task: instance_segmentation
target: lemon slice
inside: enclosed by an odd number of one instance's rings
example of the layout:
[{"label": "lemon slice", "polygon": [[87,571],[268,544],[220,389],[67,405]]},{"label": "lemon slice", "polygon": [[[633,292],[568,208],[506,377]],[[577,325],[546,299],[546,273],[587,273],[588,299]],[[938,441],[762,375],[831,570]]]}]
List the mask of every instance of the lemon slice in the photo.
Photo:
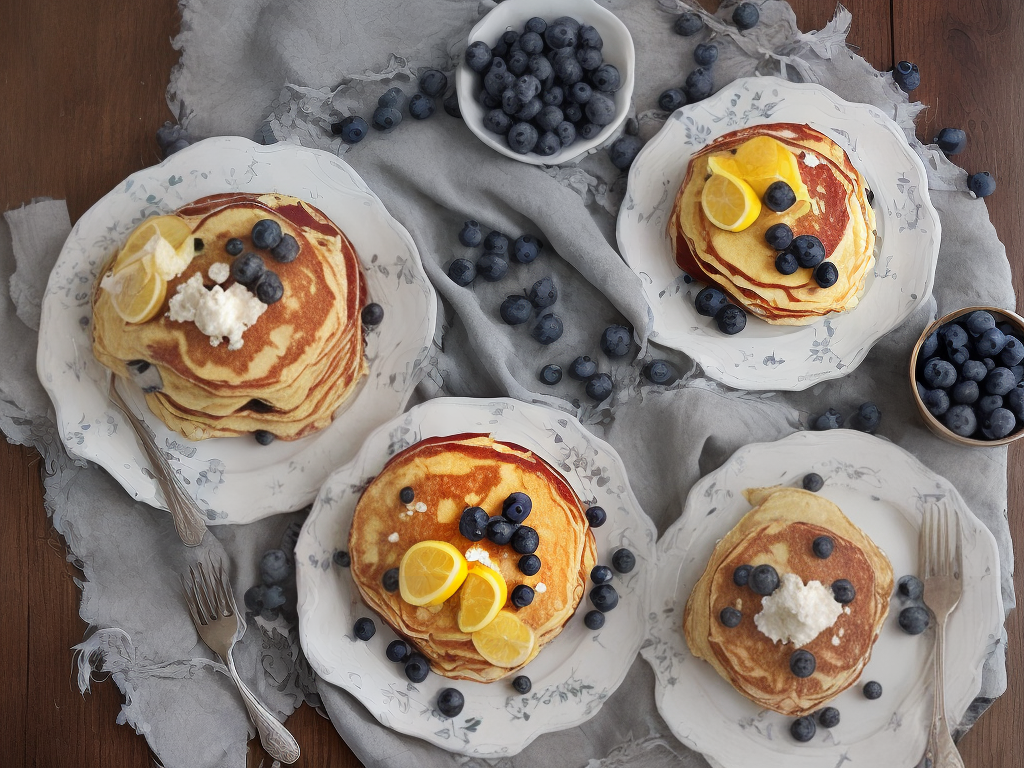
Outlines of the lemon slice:
[{"label": "lemon slice", "polygon": [[113,266],[115,272],[125,268],[136,262],[150,257],[156,271],[164,280],[169,280],[180,275],[195,256],[193,232],[185,221],[173,214],[148,218],[133,231],[119,252]]},{"label": "lemon slice", "polygon": [[399,585],[401,598],[412,605],[421,606],[440,605],[457,591],[467,576],[467,563],[461,552],[449,543],[440,541],[426,540],[414,544],[404,555],[399,566]]},{"label": "lemon slice", "polygon": [[715,172],[705,184],[701,197],[702,208],[709,221],[718,228],[732,232],[739,232],[750,226],[757,218],[761,210],[761,202],[751,186],[741,179],[722,169],[722,172]]},{"label": "lemon slice", "polygon": [[109,292],[114,309],[127,323],[142,323],[154,317],[158,312],[166,296],[167,282],[154,271],[148,261],[142,260],[134,263],[104,278],[101,287]]},{"label": "lemon slice", "polygon": [[514,613],[502,609],[493,620],[482,629],[471,634],[473,645],[484,659],[495,666],[506,668],[513,668],[523,663],[530,657],[536,641],[533,630],[522,622]]},{"label": "lemon slice", "polygon": [[460,608],[457,619],[459,628],[462,632],[471,633],[478,631],[490,623],[505,604],[507,597],[507,585],[501,574],[493,569],[483,565],[474,565],[469,570],[460,592]]},{"label": "lemon slice", "polygon": [[806,186],[802,180],[797,157],[785,145],[773,138],[766,136],[760,136],[746,141],[738,147],[734,160],[735,174],[749,183],[759,197],[763,196],[770,185],[777,181],[785,181],[793,190],[801,209],[793,212],[801,216],[810,206],[810,197]]}]

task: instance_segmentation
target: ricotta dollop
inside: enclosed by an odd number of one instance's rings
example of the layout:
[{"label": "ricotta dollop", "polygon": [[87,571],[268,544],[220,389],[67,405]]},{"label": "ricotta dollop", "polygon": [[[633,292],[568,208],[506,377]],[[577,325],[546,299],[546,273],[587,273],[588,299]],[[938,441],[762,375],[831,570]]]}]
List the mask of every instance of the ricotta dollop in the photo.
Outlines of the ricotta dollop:
[{"label": "ricotta dollop", "polygon": [[791,573],[784,573],[781,578],[781,583],[774,593],[762,599],[762,610],[754,616],[754,622],[760,632],[775,642],[791,643],[798,648],[810,642],[823,631],[833,625],[843,610],[843,606],[834,599],[831,589],[814,580],[804,584],[800,577]]},{"label": "ricotta dollop", "polygon": [[254,324],[268,307],[240,283],[235,283],[225,291],[219,284],[207,291],[201,273],[196,273],[187,281],[177,287],[176,295],[170,299],[168,317],[175,322],[194,322],[201,332],[209,336],[211,346],[217,346],[227,337],[229,350],[237,350],[243,346],[242,333]]}]

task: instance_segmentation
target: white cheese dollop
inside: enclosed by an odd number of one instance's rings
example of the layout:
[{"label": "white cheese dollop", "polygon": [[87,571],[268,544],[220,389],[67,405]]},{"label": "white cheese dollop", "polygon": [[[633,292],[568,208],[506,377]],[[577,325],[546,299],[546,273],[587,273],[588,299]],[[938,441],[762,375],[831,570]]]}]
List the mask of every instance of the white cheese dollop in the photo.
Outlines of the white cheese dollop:
[{"label": "white cheese dollop", "polygon": [[809,167],[815,167],[821,163],[821,161],[816,155],[809,153],[805,151],[803,154],[803,163]]},{"label": "white cheese dollop", "polygon": [[397,543],[399,540],[399,534],[396,532],[392,532],[388,537],[388,541],[391,543]]},{"label": "white cheese dollop", "polygon": [[208,271],[208,275],[211,281],[217,284],[221,284],[227,281],[230,276],[230,266],[224,262],[216,262],[209,267]]},{"label": "white cheese dollop", "polygon": [[476,562],[494,570],[499,570],[495,564],[491,561],[488,551],[480,547],[474,546],[465,551],[465,557],[468,562]]},{"label": "white cheese dollop", "polygon": [[538,582],[534,589],[538,593],[543,593],[547,591],[547,588],[544,582]]},{"label": "white cheese dollop", "polygon": [[762,610],[754,616],[755,625],[765,635],[775,642],[791,643],[798,648],[808,643],[826,629],[832,626],[843,610],[843,606],[835,600],[830,589],[817,581],[810,581],[805,585],[797,574],[787,573],[782,575],[780,587],[771,595],[762,598]]},{"label": "white cheese dollop", "polygon": [[268,307],[240,284],[236,283],[225,290],[218,285],[209,290],[205,288],[201,273],[196,273],[187,281],[177,287],[176,295],[170,299],[168,316],[172,321],[181,322],[192,321],[205,334],[210,337],[210,346],[218,346],[226,336],[229,350],[237,350],[243,346],[242,333],[254,324]]}]

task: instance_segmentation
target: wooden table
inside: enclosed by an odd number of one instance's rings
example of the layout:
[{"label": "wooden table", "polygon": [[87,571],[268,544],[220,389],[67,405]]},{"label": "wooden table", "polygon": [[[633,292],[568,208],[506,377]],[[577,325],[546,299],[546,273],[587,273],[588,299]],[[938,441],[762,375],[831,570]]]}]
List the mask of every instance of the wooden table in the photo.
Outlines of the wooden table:
[{"label": "wooden table", "polygon": [[[42,196],[67,199],[72,221],[128,174],[159,161],[153,131],[170,117],[163,93],[178,55],[170,43],[179,23],[175,2],[147,0],[5,0],[0,3],[0,115],[0,211]],[[79,593],[60,538],[49,528],[43,508],[39,455],[0,441],[0,617],[0,656],[5,662],[0,680],[0,753],[3,765],[84,768],[148,766],[151,760],[145,741],[128,728],[114,725],[122,697],[112,683],[98,683],[89,697],[79,696],[69,648],[82,639],[85,628],[78,616]],[[931,106],[918,120],[920,138],[928,140],[943,126],[963,127],[969,133],[969,148],[957,160],[966,169],[993,171],[1001,187],[987,202],[994,225],[1009,248],[1017,295],[1024,295],[1024,256],[1014,248],[1024,239],[1024,198],[1018,181],[1024,174],[1024,14],[1016,0],[993,0],[984,3],[922,2],[910,0],[844,0],[855,16],[850,41],[880,71],[905,58],[920,65],[923,83],[913,96]],[[968,768],[1024,768],[1024,623],[1018,610],[1010,616],[1009,689],[960,744]],[[332,727],[306,706],[287,721],[302,746],[304,766],[355,766],[359,764]],[[1010,520],[1016,544],[1024,547],[1024,451],[1015,448],[1010,455]],[[833,3],[820,0],[791,0],[802,29],[818,29],[833,15]],[[264,756],[254,741],[250,763],[256,766]],[[1016,593],[1024,592],[1018,567]]]}]

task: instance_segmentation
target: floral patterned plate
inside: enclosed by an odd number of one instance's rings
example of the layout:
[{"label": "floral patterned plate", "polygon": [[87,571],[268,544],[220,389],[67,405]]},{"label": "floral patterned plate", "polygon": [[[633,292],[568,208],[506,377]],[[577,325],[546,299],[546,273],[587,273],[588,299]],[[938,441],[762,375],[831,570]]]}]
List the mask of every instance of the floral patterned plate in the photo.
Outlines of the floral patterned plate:
[{"label": "floral patterned plate", "polygon": [[43,300],[37,359],[38,374],[55,405],[60,434],[70,454],[101,464],[136,498],[157,507],[167,508],[136,438],[120,413],[107,399],[107,371],[91,354],[91,291],[104,262],[141,220],[152,215],[165,214],[203,196],[231,191],[256,193],[281,192],[306,200],[324,212],[344,231],[359,253],[371,299],[385,307],[385,322],[366,333],[365,351],[370,375],[329,427],[312,436],[293,442],[278,441],[265,447],[246,437],[188,441],[153,417],[137,387],[123,383],[120,388],[132,409],[143,418],[180,478],[213,523],[247,523],[272,514],[294,510],[311,502],[329,472],[352,457],[367,432],[402,411],[423,371],[435,325],[436,296],[424,272],[412,238],[349,166],[332,154],[283,143],[264,147],[241,137],[210,138],[172,155],[161,164],[135,173],[99,201],[76,223],[51,274]]},{"label": "floral patterned plate", "polygon": [[[646,592],[652,573],[656,529],[631,492],[621,460],[608,444],[590,434],[572,417],[555,410],[510,399],[439,398],[416,407],[373,432],[353,460],[328,477],[302,529],[295,549],[300,636],[306,657],[319,676],[351,693],[386,727],[419,737],[452,752],[490,758],[516,754],[542,733],[574,727],[592,717],[621,682],[634,659],[645,632]],[[626,545],[637,557],[637,567],[628,574],[616,574],[613,582],[620,601],[601,630],[589,631],[583,623],[587,597],[562,631],[523,671],[533,682],[531,693],[518,696],[508,680],[486,684],[468,681],[452,681],[433,673],[420,685],[406,679],[402,666],[386,660],[385,647],[398,636],[363,604],[348,570],[335,563],[334,554],[346,548],[353,510],[364,488],[394,454],[427,437],[480,432],[530,449],[560,471],[584,503],[599,504],[609,513],[607,522],[595,530],[598,563],[609,564],[612,551]],[[442,717],[435,707],[438,691],[454,685],[465,695],[465,709],[457,718]],[[354,638],[353,622],[366,615],[376,618],[377,632],[368,643]]]},{"label": "floral patterned plate", "polygon": [[[808,768],[849,764],[910,768],[921,760],[930,723],[933,631],[913,637],[899,630],[896,616],[906,604],[894,595],[886,622],[858,683],[838,696],[832,703],[841,713],[840,725],[832,729],[820,727],[810,743],[797,743],[788,732],[792,719],[759,707],[736,691],[706,663],[691,656],[682,631],[683,611],[693,585],[701,575],[716,544],[751,507],[740,492],[747,488],[775,485],[798,486],[804,474],[815,471],[826,480],[821,495],[833,501],[883,549],[892,564],[896,580],[904,574],[919,574],[918,535],[925,504],[943,500],[958,512],[963,533],[963,596],[946,629],[946,706],[952,722],[958,723],[980,689],[984,662],[1001,640],[1004,613],[1000,591],[999,560],[995,539],[948,481],[934,474],[904,450],[884,440],[850,430],[799,432],[774,443],[751,444],[737,451],[723,466],[700,480],[689,493],[681,518],[668,529],[657,546],[657,566],[650,594],[651,637],[640,651],[656,672],[656,700],[659,711],[679,740],[705,755],[712,765],[730,768],[762,768],[767,765]],[[882,698],[867,700],[861,686],[870,679],[882,683]]]},{"label": "floral patterned plate", "polygon": [[[617,240],[621,253],[641,279],[654,319],[651,341],[686,352],[700,364],[708,376],[733,387],[755,390],[803,390],[815,383],[845,375],[864,359],[874,342],[901,324],[931,293],[940,240],[940,220],[929,199],[925,168],[899,127],[875,106],[847,102],[818,85],[792,83],[773,76],[737,79],[708,99],[677,110],[637,157],[629,172],[627,192],[617,219]],[[694,298],[703,285],[693,281],[677,267],[666,226],[692,154],[724,134],[748,126],[779,122],[805,123],[829,136],[844,149],[873,192],[877,235],[874,273],[868,275],[864,294],[855,310],[824,318],[806,326],[775,326],[749,315],[745,330],[731,337],[719,332],[713,320],[695,313]]]}]

